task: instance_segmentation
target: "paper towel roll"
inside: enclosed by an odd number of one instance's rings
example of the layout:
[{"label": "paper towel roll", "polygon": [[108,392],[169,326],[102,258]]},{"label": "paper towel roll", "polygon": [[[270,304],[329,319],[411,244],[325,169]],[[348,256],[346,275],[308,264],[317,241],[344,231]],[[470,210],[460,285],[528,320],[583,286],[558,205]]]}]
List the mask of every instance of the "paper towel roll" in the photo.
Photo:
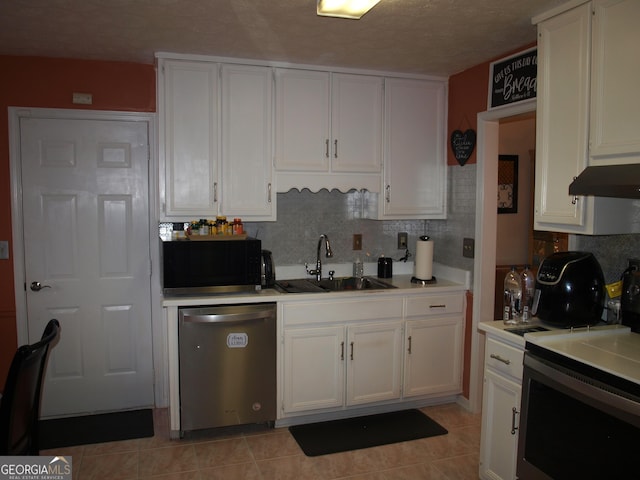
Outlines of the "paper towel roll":
[{"label": "paper towel roll", "polygon": [[415,277],[420,280],[432,280],[433,256],[434,241],[429,240],[418,240],[416,246],[415,273]]}]

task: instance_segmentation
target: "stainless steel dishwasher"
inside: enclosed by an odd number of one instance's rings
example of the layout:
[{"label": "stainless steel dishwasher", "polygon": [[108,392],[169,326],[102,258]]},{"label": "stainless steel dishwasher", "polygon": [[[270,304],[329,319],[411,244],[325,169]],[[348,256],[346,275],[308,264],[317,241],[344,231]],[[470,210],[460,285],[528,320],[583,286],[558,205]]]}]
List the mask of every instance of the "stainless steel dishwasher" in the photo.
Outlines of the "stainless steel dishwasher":
[{"label": "stainless steel dishwasher", "polygon": [[276,304],[271,303],[189,308],[179,308],[180,409],[182,432],[236,425],[274,422],[276,417]]}]

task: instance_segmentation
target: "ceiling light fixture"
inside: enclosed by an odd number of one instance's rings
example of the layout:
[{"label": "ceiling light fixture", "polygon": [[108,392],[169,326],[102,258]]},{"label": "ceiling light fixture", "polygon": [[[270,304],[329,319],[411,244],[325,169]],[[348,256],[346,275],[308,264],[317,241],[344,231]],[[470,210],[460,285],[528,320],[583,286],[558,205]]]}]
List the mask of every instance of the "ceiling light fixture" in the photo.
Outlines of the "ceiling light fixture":
[{"label": "ceiling light fixture", "polygon": [[317,0],[317,15],[353,19],[359,19],[379,2],[381,0]]}]

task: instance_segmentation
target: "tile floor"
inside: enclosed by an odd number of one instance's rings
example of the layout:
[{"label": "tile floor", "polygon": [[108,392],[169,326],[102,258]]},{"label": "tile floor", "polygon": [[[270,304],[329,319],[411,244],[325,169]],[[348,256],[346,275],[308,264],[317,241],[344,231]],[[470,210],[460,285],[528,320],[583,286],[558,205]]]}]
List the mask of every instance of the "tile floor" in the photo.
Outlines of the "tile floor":
[{"label": "tile floor", "polygon": [[404,479],[447,480],[478,479],[478,469],[481,415],[471,414],[455,404],[422,408],[424,412],[450,431],[447,435],[354,451],[316,457],[306,457],[286,428],[218,438],[179,440],[169,440],[167,409],[159,409],[154,412],[155,437],[42,451],[43,455],[71,455],[73,460],[73,480],[121,480],[138,479],[161,480],[247,479],[264,480],[278,479],[313,480],[343,479],[358,480],[400,480]]}]

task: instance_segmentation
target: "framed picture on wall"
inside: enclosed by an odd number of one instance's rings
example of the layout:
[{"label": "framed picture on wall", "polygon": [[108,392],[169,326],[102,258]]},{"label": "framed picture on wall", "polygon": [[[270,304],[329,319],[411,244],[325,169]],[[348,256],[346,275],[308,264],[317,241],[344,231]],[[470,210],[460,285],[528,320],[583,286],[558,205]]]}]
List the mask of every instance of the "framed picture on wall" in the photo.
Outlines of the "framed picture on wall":
[{"label": "framed picture on wall", "polygon": [[518,183],[518,155],[499,155],[498,170],[498,214],[517,213]]}]

